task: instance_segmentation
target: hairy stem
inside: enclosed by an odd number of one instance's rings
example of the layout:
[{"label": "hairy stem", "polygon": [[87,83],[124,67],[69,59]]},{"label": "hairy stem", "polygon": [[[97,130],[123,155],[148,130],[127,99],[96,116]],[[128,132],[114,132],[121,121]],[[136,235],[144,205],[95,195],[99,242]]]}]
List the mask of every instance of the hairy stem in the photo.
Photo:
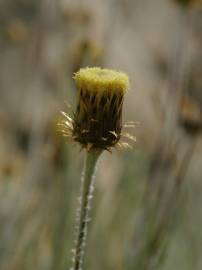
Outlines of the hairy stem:
[{"label": "hairy stem", "polygon": [[85,163],[84,172],[82,176],[82,190],[80,200],[80,206],[78,214],[77,227],[78,231],[77,233],[76,246],[74,252],[74,258],[73,256],[74,265],[72,269],[70,270],[80,270],[82,269],[82,265],[84,253],[84,248],[86,239],[87,231],[87,227],[89,219],[90,202],[92,197],[94,173],[97,161],[101,153],[101,151],[95,150],[91,150],[87,152],[86,153],[86,158]]}]

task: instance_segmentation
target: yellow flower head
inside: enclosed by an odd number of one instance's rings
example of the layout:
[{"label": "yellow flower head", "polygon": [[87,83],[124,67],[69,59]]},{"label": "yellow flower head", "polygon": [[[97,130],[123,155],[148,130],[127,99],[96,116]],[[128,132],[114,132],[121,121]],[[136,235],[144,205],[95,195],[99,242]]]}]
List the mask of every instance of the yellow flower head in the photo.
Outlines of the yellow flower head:
[{"label": "yellow flower head", "polygon": [[127,90],[129,86],[129,82],[128,77],[125,73],[116,71],[109,69],[104,69],[97,67],[93,67],[95,68],[83,68],[81,69],[75,74],[74,78],[76,82],[76,84],[79,89],[83,88],[90,92],[93,92],[99,94],[99,92],[102,96],[103,92],[109,92],[111,93],[114,92],[124,94],[126,90]]},{"label": "yellow flower head", "polygon": [[108,69],[103,69],[96,67],[92,68],[82,68],[73,76],[77,87],[78,95],[77,99],[78,99],[77,107],[73,119],[69,118],[65,126],[72,130],[72,135],[73,140],[79,142],[81,146],[87,148],[105,149],[109,149],[118,143],[121,137],[122,123],[122,107],[124,95],[129,86],[128,76],[124,73]]},{"label": "yellow flower head", "polygon": [[[77,89],[77,108],[72,118],[64,112],[62,112],[65,118],[58,125],[63,128],[61,130],[64,135],[72,141],[77,142],[84,148],[88,150],[92,148],[99,150],[108,150],[117,144],[119,148],[132,148],[129,143],[122,141],[123,138],[136,142],[136,138],[130,134],[122,131],[122,108],[124,95],[129,86],[129,82],[128,77],[125,73],[116,71],[109,69],[103,69],[96,67],[92,68],[82,68],[73,77],[76,83]],[[130,128],[135,126],[134,122],[129,121],[123,125],[123,128]]]}]

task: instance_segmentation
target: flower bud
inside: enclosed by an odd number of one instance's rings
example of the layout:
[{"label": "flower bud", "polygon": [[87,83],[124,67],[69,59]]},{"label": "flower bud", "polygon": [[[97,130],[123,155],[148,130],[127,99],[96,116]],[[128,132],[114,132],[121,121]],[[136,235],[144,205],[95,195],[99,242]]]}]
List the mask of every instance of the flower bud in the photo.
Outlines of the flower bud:
[{"label": "flower bud", "polygon": [[73,136],[74,140],[80,143],[82,147],[88,148],[107,149],[114,146],[120,140],[122,125],[122,107],[124,95],[129,85],[128,76],[124,73],[108,69],[103,69],[97,67],[93,68],[82,68],[75,74],[74,78],[76,83],[78,94],[78,101],[77,108],[72,121],[73,129]]}]

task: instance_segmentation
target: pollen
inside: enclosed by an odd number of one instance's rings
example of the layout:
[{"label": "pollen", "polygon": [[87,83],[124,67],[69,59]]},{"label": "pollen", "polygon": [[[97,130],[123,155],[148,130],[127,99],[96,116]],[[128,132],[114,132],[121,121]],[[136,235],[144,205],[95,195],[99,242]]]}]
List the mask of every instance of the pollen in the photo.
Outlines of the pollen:
[{"label": "pollen", "polygon": [[109,69],[104,69],[97,67],[94,67],[90,68],[83,68],[78,71],[75,75],[74,77],[77,87],[81,89],[82,87],[90,92],[100,92],[100,94],[107,91],[109,92],[124,93],[129,87],[129,82],[128,77],[125,73]]}]

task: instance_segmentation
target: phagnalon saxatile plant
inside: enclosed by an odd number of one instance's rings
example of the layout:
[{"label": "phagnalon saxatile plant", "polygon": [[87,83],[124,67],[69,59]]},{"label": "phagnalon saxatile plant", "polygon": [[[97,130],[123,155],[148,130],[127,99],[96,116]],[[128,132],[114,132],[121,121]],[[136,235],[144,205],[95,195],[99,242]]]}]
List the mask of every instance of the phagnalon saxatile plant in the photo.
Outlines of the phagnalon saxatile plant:
[{"label": "phagnalon saxatile plant", "polygon": [[[86,241],[87,227],[89,219],[90,201],[92,197],[94,174],[97,161],[103,150],[111,151],[111,148],[115,146],[124,147],[130,146],[127,142],[120,141],[121,137],[127,137],[130,139],[134,140],[134,137],[126,133],[122,133],[122,106],[125,92],[126,92],[129,86],[128,76],[124,73],[108,69],[103,69],[97,67],[93,68],[82,68],[73,76],[77,87],[77,107],[72,119],[70,116],[63,112],[65,118],[60,125],[65,136],[71,141],[77,142],[86,152],[86,157],[84,169],[82,176],[82,190],[80,200],[80,205],[77,218],[77,235],[76,244],[74,249],[73,264],[72,270],[81,270],[84,254],[84,246]],[[127,126],[132,125],[129,122]]]}]

